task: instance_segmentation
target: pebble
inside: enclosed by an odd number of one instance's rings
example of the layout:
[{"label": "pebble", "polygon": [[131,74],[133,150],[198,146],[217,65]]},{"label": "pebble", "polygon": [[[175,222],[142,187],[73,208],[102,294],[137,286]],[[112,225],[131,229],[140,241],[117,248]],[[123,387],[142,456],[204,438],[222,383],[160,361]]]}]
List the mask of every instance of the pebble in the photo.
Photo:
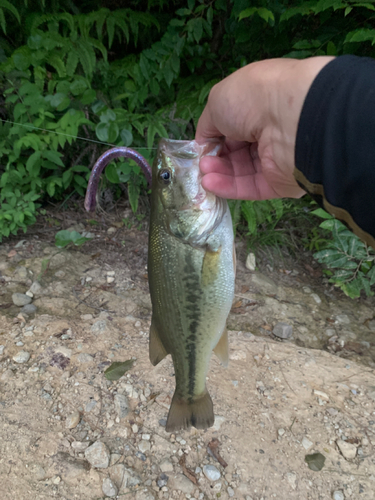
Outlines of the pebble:
[{"label": "pebble", "polygon": [[230,487],[228,487],[227,490],[229,497],[233,497],[234,495],[234,490]]},{"label": "pebble", "polygon": [[34,314],[36,312],[37,308],[34,304],[27,304],[21,308],[21,313],[28,314]]},{"label": "pebble", "polygon": [[158,422],[160,426],[165,427],[166,425],[167,419],[165,418],[163,418],[158,421]]},{"label": "pebble", "polygon": [[279,430],[278,428],[278,433],[279,437],[282,437],[285,433],[285,429],[281,428]]},{"label": "pebble", "polygon": [[164,459],[159,465],[161,471],[164,472],[172,472],[173,470],[173,465],[170,461],[169,459]]},{"label": "pebble", "polygon": [[104,494],[108,497],[115,497],[118,493],[118,489],[111,479],[107,477],[103,481],[102,490]]},{"label": "pebble", "polygon": [[313,391],[314,395],[323,400],[328,401],[329,401],[329,396],[325,393],[321,391],[317,390],[315,390]]},{"label": "pebble", "polygon": [[91,314],[83,314],[82,316],[81,314],[81,319],[84,321],[88,321],[92,319],[93,319],[93,315]]},{"label": "pebble", "polygon": [[309,287],[305,286],[302,288],[304,293],[309,294],[313,293],[312,292],[312,291]]},{"label": "pebble", "polygon": [[295,472],[288,472],[290,473],[286,473],[286,478],[289,484],[294,491],[296,488],[296,486],[297,476]]},{"label": "pebble", "polygon": [[348,460],[354,459],[357,453],[357,448],[355,445],[339,439],[336,442],[337,445],[344,458]]},{"label": "pebble", "polygon": [[81,417],[79,412],[78,411],[74,411],[73,413],[69,415],[66,419],[65,426],[68,429],[72,429],[76,427],[79,423]]},{"label": "pebble", "polygon": [[30,304],[32,300],[31,297],[27,296],[26,294],[18,293],[13,293],[12,296],[12,300],[15,305],[21,307],[25,305]]},{"label": "pebble", "polygon": [[16,344],[16,346],[21,347],[25,344],[21,341],[18,341]]},{"label": "pebble", "polygon": [[151,446],[149,441],[146,441],[142,440],[139,445],[139,450],[143,453],[150,451]]},{"label": "pebble", "polygon": [[29,289],[26,293],[26,295],[30,297],[31,298],[33,298],[34,295],[33,294]]},{"label": "pebble", "polygon": [[94,359],[90,354],[86,353],[80,353],[77,357],[77,361],[80,363],[89,363],[93,362]]},{"label": "pebble", "polygon": [[110,453],[106,445],[100,441],[96,441],[95,443],[88,447],[85,451],[85,457],[88,462],[94,467],[99,468],[107,468],[109,464],[110,457]]},{"label": "pebble", "polygon": [[132,427],[133,434],[134,432],[135,434],[138,433],[138,426],[137,424],[133,424]]},{"label": "pebble", "polygon": [[302,440],[302,446],[303,446],[305,450],[309,450],[313,445],[313,444],[310,440],[305,437]]},{"label": "pebble", "polygon": [[30,359],[30,353],[26,351],[19,351],[14,357],[13,355],[13,359],[15,362],[20,364],[25,363]]},{"label": "pebble", "polygon": [[63,278],[65,276],[65,272],[62,270],[60,270],[56,272],[55,275],[55,276],[59,278]]},{"label": "pebble", "polygon": [[211,481],[215,481],[219,479],[220,479],[221,475],[220,471],[213,465],[204,465],[203,470],[203,472],[207,479]]},{"label": "pebble", "polygon": [[344,495],[342,491],[341,490],[338,490],[334,491],[332,496],[333,500],[344,500]]},{"label": "pebble", "polygon": [[79,452],[83,452],[88,448],[89,444],[89,442],[75,441],[74,440],[71,444],[71,446],[75,451]]},{"label": "pebble", "polygon": [[213,426],[212,425],[212,430],[217,431],[219,430],[221,426],[225,421],[226,420],[225,417],[216,415],[218,416],[215,416],[215,420]]},{"label": "pebble", "polygon": [[142,461],[146,461],[147,459],[146,455],[143,453],[139,451],[138,450],[135,454],[135,456],[141,460]]},{"label": "pebble", "polygon": [[166,474],[162,473],[157,481],[157,484],[159,488],[163,488],[161,487],[166,486],[169,478]]},{"label": "pebble", "polygon": [[[149,434],[142,434],[142,440],[149,441],[151,439],[151,435]],[[182,441],[181,442],[182,444]],[[185,442],[186,444],[186,441]]]},{"label": "pebble", "polygon": [[312,293],[311,296],[315,301],[317,304],[321,304],[322,300],[320,298],[316,293]]},{"label": "pebble", "polygon": [[255,271],[256,267],[256,261],[255,254],[253,253],[249,253],[246,259],[246,261],[245,265],[247,269],[251,271]]},{"label": "pebble", "polygon": [[187,477],[182,474],[178,474],[175,476],[170,478],[170,487],[176,490],[182,491],[183,493],[191,495],[193,492],[195,488],[195,486]]},{"label": "pebble", "polygon": [[341,314],[336,316],[336,321],[337,323],[350,324],[350,320],[348,316],[345,314]]},{"label": "pebble", "polygon": [[125,418],[128,414],[130,410],[130,408],[128,400],[126,396],[121,394],[116,394],[114,397],[114,402],[115,410],[117,414],[120,419]]},{"label": "pebble", "polygon": [[31,286],[28,291],[32,293],[34,295],[40,295],[42,291],[42,285],[38,282],[40,281],[34,281],[34,282]]},{"label": "pebble", "polygon": [[0,354],[1,356],[4,352],[5,346],[4,345],[0,345]]},{"label": "pebble", "polygon": [[332,329],[327,329],[325,330],[325,334],[327,337],[331,337],[336,335],[336,330]]},{"label": "pebble", "polygon": [[118,230],[114,227],[110,227],[107,231],[108,234],[112,234],[116,232]]},{"label": "pebble", "polygon": [[92,325],[91,330],[93,333],[97,333],[101,334],[105,332],[107,329],[107,321],[105,320],[98,320]]},{"label": "pebble", "polygon": [[283,322],[278,322],[275,326],[273,330],[273,334],[277,337],[282,339],[286,339],[291,337],[293,332],[293,328],[292,326],[288,324]]},{"label": "pebble", "polygon": [[107,283],[109,284],[114,282],[115,281],[115,277],[107,276]]}]

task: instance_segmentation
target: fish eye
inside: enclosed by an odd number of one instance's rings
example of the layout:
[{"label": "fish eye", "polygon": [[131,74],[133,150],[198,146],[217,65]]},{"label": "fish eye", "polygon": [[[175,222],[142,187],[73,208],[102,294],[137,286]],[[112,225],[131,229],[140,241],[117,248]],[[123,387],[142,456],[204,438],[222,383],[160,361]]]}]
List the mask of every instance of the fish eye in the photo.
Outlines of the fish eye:
[{"label": "fish eye", "polygon": [[161,181],[165,184],[169,184],[171,180],[171,173],[169,169],[162,169],[159,173],[159,177]]}]

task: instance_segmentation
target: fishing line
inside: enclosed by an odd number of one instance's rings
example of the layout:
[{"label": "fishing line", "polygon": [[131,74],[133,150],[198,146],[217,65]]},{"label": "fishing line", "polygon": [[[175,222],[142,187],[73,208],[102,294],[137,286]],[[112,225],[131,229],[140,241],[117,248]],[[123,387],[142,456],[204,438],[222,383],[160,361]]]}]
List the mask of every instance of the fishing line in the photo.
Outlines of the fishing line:
[{"label": "fishing line", "polygon": [[[64,133],[33,126],[33,125],[28,124],[24,124],[8,120],[5,120],[0,118],[0,121],[4,123],[8,123],[10,124],[17,125],[29,128],[33,130],[37,130],[46,132],[51,133],[51,132],[57,134],[55,135],[60,135],[64,136],[69,137],[76,140],[77,139],[83,140],[87,142],[91,142],[93,143],[105,145],[113,147],[120,147],[117,145],[113,144],[86,138],[78,136],[76,136]],[[136,149],[139,149],[154,150],[158,148],[138,147],[137,145]]]}]

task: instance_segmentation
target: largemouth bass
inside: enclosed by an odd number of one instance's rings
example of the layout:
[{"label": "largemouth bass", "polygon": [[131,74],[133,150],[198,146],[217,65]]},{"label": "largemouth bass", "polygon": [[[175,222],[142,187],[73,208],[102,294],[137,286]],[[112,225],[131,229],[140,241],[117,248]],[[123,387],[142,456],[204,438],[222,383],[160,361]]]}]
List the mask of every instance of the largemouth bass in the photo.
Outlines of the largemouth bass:
[{"label": "largemouth bass", "polygon": [[234,262],[233,230],[230,212],[226,201],[204,191],[200,181],[199,161],[203,154],[213,154],[218,145],[208,144],[202,147],[195,142],[161,140],[152,173],[153,194],[151,201],[151,219],[150,223],[148,273],[153,312],[150,333],[150,359],[153,365],[159,363],[167,354],[171,354],[175,370],[176,386],[167,421],[166,430],[171,431],[189,427],[204,428],[210,427],[214,422],[213,404],[206,387],[206,380],[211,354],[214,348],[224,365],[228,363],[228,344],[226,322],[233,301],[235,269]]},{"label": "largemouth bass", "polygon": [[[227,202],[204,190],[201,184],[199,162],[202,156],[216,154],[220,146],[217,142],[200,145],[194,141],[177,141],[162,139],[152,169],[152,186],[148,262],[149,285],[152,303],[152,318],[150,332],[149,352],[151,364],[156,365],[170,353],[175,369],[176,386],[165,429],[169,432],[193,426],[201,430],[214,424],[213,404],[206,387],[206,381],[211,355],[213,350],[225,366],[228,362],[228,342],[226,323],[234,295],[235,257],[232,222]],[[93,196],[88,188],[86,208],[92,208]],[[142,168],[146,168],[138,157],[138,162]]]}]

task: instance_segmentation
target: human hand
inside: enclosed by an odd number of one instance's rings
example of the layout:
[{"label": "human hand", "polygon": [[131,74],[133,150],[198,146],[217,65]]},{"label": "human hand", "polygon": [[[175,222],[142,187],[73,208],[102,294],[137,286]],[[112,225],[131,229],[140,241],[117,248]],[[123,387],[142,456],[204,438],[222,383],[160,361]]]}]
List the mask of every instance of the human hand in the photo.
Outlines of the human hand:
[{"label": "human hand", "polygon": [[211,138],[225,137],[223,149],[219,157],[205,156],[200,163],[200,168],[203,175],[202,184],[205,189],[225,198],[258,200],[285,197],[301,197],[304,193],[294,178],[294,152],[298,123],[305,98],[313,81],[322,68],[334,58],[323,56],[304,60],[284,59],[273,59],[253,63],[237,71],[213,87],[210,93],[207,104],[199,120],[196,133],[196,140],[203,143]]}]

